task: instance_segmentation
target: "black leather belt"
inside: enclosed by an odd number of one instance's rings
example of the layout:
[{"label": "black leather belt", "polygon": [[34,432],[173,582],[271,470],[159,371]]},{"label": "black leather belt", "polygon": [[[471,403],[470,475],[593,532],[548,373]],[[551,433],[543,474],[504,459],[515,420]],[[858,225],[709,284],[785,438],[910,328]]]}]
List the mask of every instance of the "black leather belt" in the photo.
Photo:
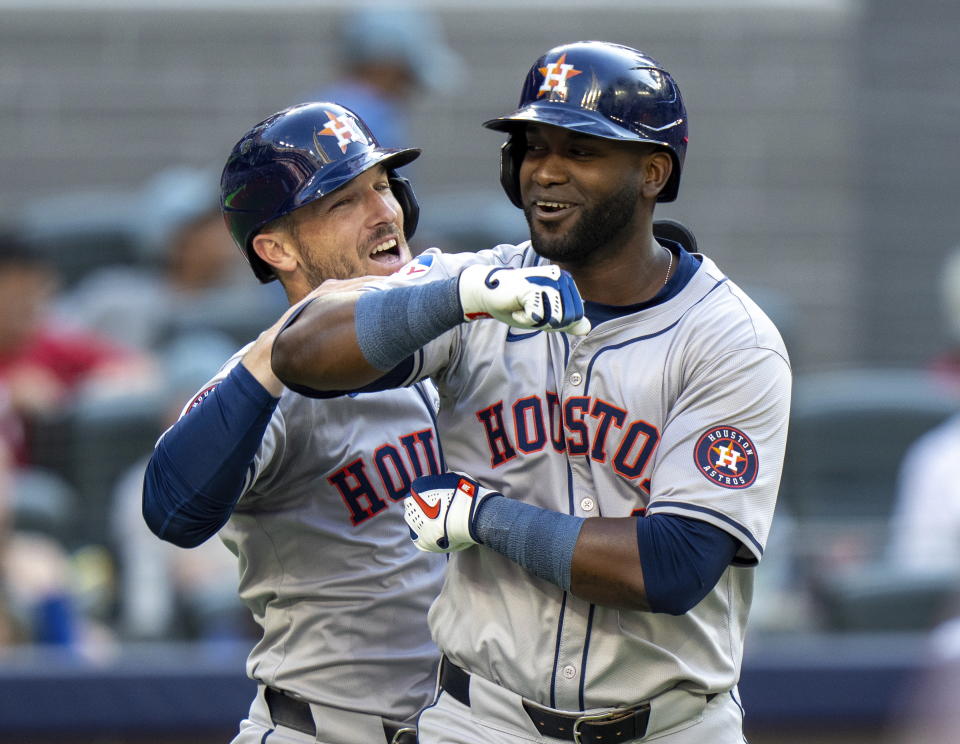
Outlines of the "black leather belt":
[{"label": "black leather belt", "polygon": [[[286,727],[316,738],[317,732],[316,727],[309,704],[274,688],[267,686],[264,695],[272,720],[275,725]],[[386,744],[416,744],[416,730],[411,724],[382,719]]]},{"label": "black leather belt", "polygon": [[[645,736],[650,714],[650,704],[644,703],[599,714],[562,713],[542,707],[530,701],[522,700],[523,708],[541,735],[584,744],[617,744]],[[470,706],[470,674],[444,658],[441,665],[440,687],[463,705]]]}]

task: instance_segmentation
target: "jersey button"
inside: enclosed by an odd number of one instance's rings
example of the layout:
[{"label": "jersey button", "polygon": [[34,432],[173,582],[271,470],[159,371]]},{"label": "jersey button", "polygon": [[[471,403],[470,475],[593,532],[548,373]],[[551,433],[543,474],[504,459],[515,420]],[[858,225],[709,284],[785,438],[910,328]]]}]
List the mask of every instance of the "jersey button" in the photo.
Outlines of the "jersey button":
[{"label": "jersey button", "polygon": [[582,377],[580,373],[575,372],[569,377],[570,384],[576,386],[580,385],[582,381]]},{"label": "jersey button", "polygon": [[586,497],[581,500],[580,505],[581,509],[585,511],[590,511],[594,509],[595,504],[592,498]]},{"label": "jersey button", "polygon": [[577,672],[574,666],[570,665],[563,666],[562,672],[563,676],[567,679],[571,679],[575,677]]}]

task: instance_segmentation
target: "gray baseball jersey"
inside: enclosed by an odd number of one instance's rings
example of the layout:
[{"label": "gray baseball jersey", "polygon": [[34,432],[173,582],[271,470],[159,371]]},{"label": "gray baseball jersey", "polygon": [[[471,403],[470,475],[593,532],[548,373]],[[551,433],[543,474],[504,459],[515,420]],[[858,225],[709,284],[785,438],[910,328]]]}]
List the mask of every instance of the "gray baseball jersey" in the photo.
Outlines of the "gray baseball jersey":
[{"label": "gray baseball jersey", "polygon": [[[440,588],[445,559],[415,550],[402,515],[402,501],[414,477],[442,470],[443,460],[435,430],[436,390],[428,383],[397,390],[316,400],[284,390],[247,477],[243,494],[219,537],[239,559],[239,592],[264,634],[248,657],[247,672],[252,679],[325,705],[403,720],[416,712],[432,698],[438,654],[426,624],[426,612]],[[245,349],[233,357],[186,408],[202,398],[239,360]]]},{"label": "gray baseball jersey", "polygon": [[[773,514],[785,446],[790,394],[790,365],[779,333],[762,311],[705,256],[697,255],[700,265],[682,291],[661,304],[620,315],[596,325],[585,337],[515,329],[490,319],[460,325],[418,351],[410,381],[431,375],[441,394],[440,432],[449,469],[463,471],[504,494],[548,509],[588,517],[623,517],[648,512],[698,518],[730,533],[742,544],[734,561],[704,601],[682,616],[596,606],[535,577],[502,555],[482,548],[453,553],[442,593],[430,612],[431,629],[439,646],[456,664],[541,704],[569,711],[640,701],[679,684],[702,693],[725,691],[737,682],[756,562],[761,558]],[[473,254],[444,255],[430,250],[383,283],[390,285],[451,277],[472,261],[520,268],[545,263],[526,243]]]}]

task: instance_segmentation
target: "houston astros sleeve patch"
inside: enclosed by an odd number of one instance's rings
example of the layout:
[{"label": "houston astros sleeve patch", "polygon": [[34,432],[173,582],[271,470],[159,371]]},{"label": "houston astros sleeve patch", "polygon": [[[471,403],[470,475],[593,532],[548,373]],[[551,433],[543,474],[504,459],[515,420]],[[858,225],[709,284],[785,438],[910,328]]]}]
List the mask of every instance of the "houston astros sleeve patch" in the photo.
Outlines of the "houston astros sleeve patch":
[{"label": "houston astros sleeve patch", "polygon": [[694,460],[700,472],[710,481],[725,488],[738,489],[749,487],[756,479],[759,468],[759,459],[753,443],[748,436],[738,429],[730,426],[716,426],[706,431],[697,441],[694,452]]}]

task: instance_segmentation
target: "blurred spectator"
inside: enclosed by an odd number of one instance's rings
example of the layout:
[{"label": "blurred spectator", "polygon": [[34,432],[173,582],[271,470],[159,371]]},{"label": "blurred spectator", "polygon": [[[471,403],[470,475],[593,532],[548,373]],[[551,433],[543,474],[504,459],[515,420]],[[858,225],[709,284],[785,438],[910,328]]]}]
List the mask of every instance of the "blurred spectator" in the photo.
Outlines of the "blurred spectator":
[{"label": "blurred spectator", "polygon": [[[899,470],[897,496],[892,520],[888,554],[891,565],[900,570],[912,573],[955,575],[960,576],[960,486],[955,471],[960,459],[960,411],[952,417],[914,442],[904,457]],[[960,393],[960,245],[946,257],[941,274],[940,294],[944,321],[955,344],[934,360],[932,367],[939,381],[948,386],[946,393]]]},{"label": "blurred spectator", "polygon": [[6,557],[9,546],[12,529],[12,512],[11,477],[10,472],[12,465],[10,453],[4,439],[0,439],[0,649],[17,643],[22,637],[22,631],[16,619],[6,577]]},{"label": "blurred spectator", "polygon": [[900,470],[897,501],[892,521],[888,556],[892,565],[901,570],[910,572],[960,574],[960,481],[956,476],[957,465],[960,461],[960,414],[957,414],[916,441],[907,452]]},{"label": "blurred spectator", "polygon": [[113,533],[116,541],[119,570],[118,613],[118,632],[126,640],[167,640],[171,639],[212,641],[259,637],[247,611],[235,590],[238,579],[236,558],[220,540],[210,540],[188,552],[155,538],[143,520],[141,507],[144,473],[150,456],[146,456],[131,467],[121,479],[114,493]]},{"label": "blurred spectator", "polygon": [[163,354],[171,340],[182,334],[213,327],[235,331],[234,336],[243,340],[283,311],[287,304],[281,291],[264,292],[235,259],[235,247],[225,227],[219,208],[218,182],[212,173],[189,168],[172,168],[157,174],[144,187],[139,199],[141,263],[134,265],[107,265],[87,275],[60,301],[59,312],[88,327],[132,348]]},{"label": "blurred spectator", "polygon": [[946,258],[940,276],[940,295],[945,324],[951,340],[951,345],[933,360],[932,369],[939,379],[956,389],[960,389],[960,246],[956,246]]},{"label": "blurred spectator", "polygon": [[[179,414],[179,404],[217,370],[238,344],[279,316],[288,304],[280,286],[263,289],[236,258],[236,249],[219,212],[219,174],[187,167],[173,167],[155,174],[128,203],[128,217],[120,227],[132,236],[135,260],[107,263],[84,273],[57,302],[58,317],[157,361],[161,373],[144,395],[134,395],[122,402],[112,418],[118,428],[139,420],[149,429],[150,445]],[[68,426],[45,427],[37,443],[51,450],[62,435],[67,476],[85,502],[72,537],[89,544],[73,558],[76,580],[83,585],[81,610],[92,617],[117,621],[120,635],[134,640],[238,634],[233,609],[237,605],[235,560],[220,543],[187,555],[157,540],[147,529],[140,514],[142,479],[149,448],[142,451],[125,438],[121,452],[113,450],[110,468],[77,464],[78,437],[97,433],[98,405],[76,407]],[[106,455],[105,447],[92,447],[87,440],[81,451]],[[176,401],[177,410],[165,410],[163,401]],[[241,609],[241,622],[246,625],[249,613]]]},{"label": "blurred spectator", "polygon": [[58,411],[80,393],[103,394],[151,383],[152,368],[148,358],[128,351],[97,334],[71,329],[56,320],[51,311],[57,280],[55,269],[12,235],[0,236],[0,405],[0,431],[18,463],[28,462],[26,428],[34,418]]},{"label": "blurred spectator", "polygon": [[[238,578],[236,558],[220,540],[210,540],[188,552],[158,539],[151,533],[142,516],[143,477],[151,452],[145,452],[142,458],[130,466],[118,482],[114,491],[111,532],[119,567],[118,629],[122,637],[129,640],[193,639],[208,640],[258,637],[258,632],[236,591]],[[234,341],[208,333],[174,341],[166,358],[164,399],[166,403],[161,419],[157,421],[157,436],[178,418],[184,401],[218,370],[222,359],[233,353]],[[231,259],[237,261],[231,250]]]},{"label": "blurred spectator", "polygon": [[455,89],[463,74],[463,61],[447,44],[440,24],[434,16],[422,10],[410,7],[383,7],[378,5],[355,10],[345,16],[339,30],[339,78],[329,86],[313,93],[313,100],[334,101],[357,112],[376,134],[381,145],[389,147],[408,146],[417,139],[409,136],[409,106],[425,93],[449,92]]},{"label": "blurred spectator", "polygon": [[[960,411],[912,442],[900,463],[897,480],[897,489],[883,568],[885,580],[892,585],[900,585],[914,592],[911,602],[916,608],[924,601],[929,607],[922,614],[926,627],[939,626],[934,633],[928,673],[922,681],[925,699],[917,696],[908,721],[899,733],[916,742],[953,742],[960,733],[960,718],[949,712],[944,699],[936,690],[941,681],[951,676],[955,688],[960,646],[960,617],[956,617],[955,603],[960,589],[960,484],[956,477],[956,467],[960,460]],[[932,366],[938,382],[946,384],[944,395],[960,393],[960,251],[959,247],[946,260],[941,277],[941,296],[946,324],[956,345],[937,358]],[[945,621],[951,611],[956,619]],[[950,703],[949,711],[957,707]]]},{"label": "blurred spectator", "polygon": [[30,642],[74,647],[78,643],[81,623],[70,587],[70,567],[68,555],[54,538],[40,533],[16,531],[14,464],[12,454],[4,442],[0,441],[0,648]]}]

